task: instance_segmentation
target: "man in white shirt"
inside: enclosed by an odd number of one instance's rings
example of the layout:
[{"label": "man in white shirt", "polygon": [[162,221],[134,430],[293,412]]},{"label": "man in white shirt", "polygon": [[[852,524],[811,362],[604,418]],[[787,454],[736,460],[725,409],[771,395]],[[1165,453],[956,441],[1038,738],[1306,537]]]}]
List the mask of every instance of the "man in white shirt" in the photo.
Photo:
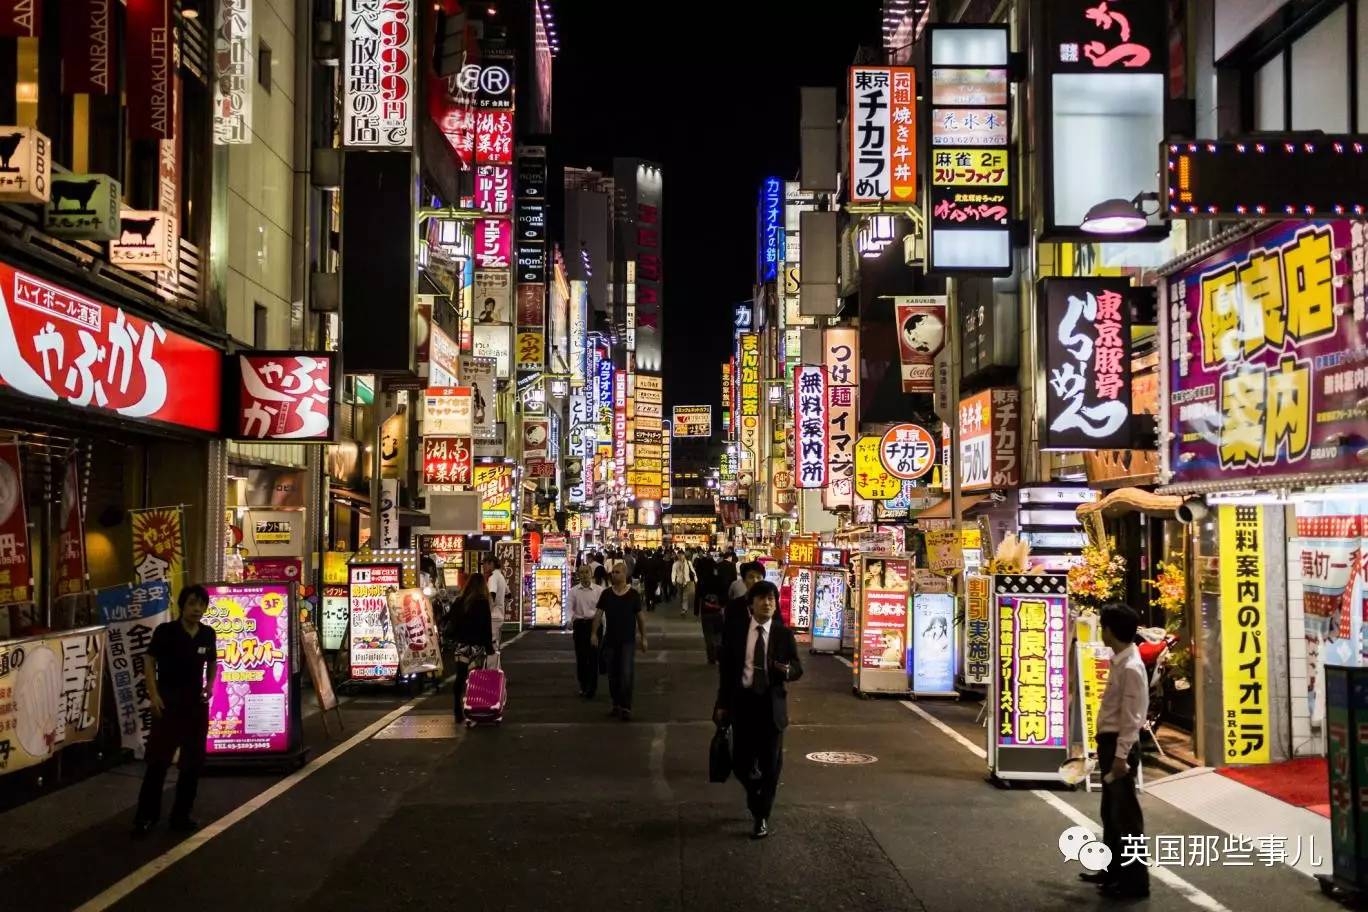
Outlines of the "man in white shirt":
[{"label": "man in white shirt", "polygon": [[501,630],[505,617],[505,604],[508,591],[508,585],[504,574],[498,567],[493,557],[485,557],[482,566],[490,596],[491,606],[491,618],[493,641],[497,650],[500,644]]},{"label": "man in white shirt", "polygon": [[1094,874],[1080,874],[1080,879],[1097,884],[1109,898],[1130,899],[1148,897],[1149,893],[1148,866],[1132,858],[1123,863],[1125,844],[1146,845],[1143,816],[1136,789],[1136,772],[1140,762],[1139,736],[1147,717],[1149,689],[1148,676],[1134,642],[1138,624],[1137,614],[1126,604],[1113,603],[1104,605],[1100,613],[1101,635],[1104,643],[1114,651],[1097,719],[1098,768],[1103,774],[1101,805],[1104,844],[1111,850],[1112,860],[1108,870]]},{"label": "man in white shirt", "polygon": [[570,590],[568,605],[572,626],[572,632],[575,651],[577,676],[580,698],[591,699],[595,696],[598,680],[598,661],[597,650],[592,643],[593,623],[599,599],[604,587],[593,584],[591,566],[586,564],[579,567],[576,585]]}]

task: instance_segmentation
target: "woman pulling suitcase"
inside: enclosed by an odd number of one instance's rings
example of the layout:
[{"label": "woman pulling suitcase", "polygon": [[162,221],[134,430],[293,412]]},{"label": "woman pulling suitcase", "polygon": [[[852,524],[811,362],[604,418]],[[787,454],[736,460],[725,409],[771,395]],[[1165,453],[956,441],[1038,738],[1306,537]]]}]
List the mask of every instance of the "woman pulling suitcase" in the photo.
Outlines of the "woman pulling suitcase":
[{"label": "woman pulling suitcase", "polygon": [[468,679],[472,669],[484,669],[488,656],[496,651],[492,636],[491,605],[487,583],[482,573],[475,573],[470,576],[459,600],[453,607],[444,626],[443,635],[455,645],[456,677],[454,688],[454,716],[460,722],[465,716],[463,705]]}]

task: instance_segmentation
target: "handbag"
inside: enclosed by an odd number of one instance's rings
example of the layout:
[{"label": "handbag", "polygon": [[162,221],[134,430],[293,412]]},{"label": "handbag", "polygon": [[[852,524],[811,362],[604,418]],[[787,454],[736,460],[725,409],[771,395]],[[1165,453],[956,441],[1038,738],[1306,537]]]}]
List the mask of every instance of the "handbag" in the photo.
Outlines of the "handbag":
[{"label": "handbag", "polygon": [[713,783],[721,783],[726,782],[731,772],[732,762],[732,733],[729,725],[717,727],[710,744],[709,753],[709,781]]}]

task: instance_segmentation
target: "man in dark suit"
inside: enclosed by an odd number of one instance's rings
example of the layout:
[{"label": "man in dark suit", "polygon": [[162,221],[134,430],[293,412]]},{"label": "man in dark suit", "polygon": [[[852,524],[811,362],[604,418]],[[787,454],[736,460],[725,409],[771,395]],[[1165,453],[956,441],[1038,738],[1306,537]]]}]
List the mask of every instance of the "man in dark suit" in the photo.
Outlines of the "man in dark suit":
[{"label": "man in dark suit", "polygon": [[727,612],[720,654],[720,684],[713,717],[717,724],[733,726],[733,768],[746,793],[748,807],[753,819],[752,839],[765,839],[782,766],[783,732],[788,724],[786,683],[800,679],[802,669],[793,632],[775,615],[778,604],[778,590],[771,582],[760,580],[748,592],[749,612]]}]

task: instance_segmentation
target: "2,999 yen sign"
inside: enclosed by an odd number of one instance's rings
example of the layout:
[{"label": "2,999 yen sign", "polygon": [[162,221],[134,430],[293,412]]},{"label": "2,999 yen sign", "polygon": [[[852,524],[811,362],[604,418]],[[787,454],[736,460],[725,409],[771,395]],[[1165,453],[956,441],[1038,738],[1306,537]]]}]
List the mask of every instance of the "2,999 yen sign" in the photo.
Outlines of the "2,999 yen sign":
[{"label": "2,999 yen sign", "polygon": [[880,441],[879,453],[882,464],[889,473],[898,479],[911,480],[919,478],[927,473],[935,463],[937,451],[936,441],[927,430],[915,424],[899,424],[889,429]]}]

